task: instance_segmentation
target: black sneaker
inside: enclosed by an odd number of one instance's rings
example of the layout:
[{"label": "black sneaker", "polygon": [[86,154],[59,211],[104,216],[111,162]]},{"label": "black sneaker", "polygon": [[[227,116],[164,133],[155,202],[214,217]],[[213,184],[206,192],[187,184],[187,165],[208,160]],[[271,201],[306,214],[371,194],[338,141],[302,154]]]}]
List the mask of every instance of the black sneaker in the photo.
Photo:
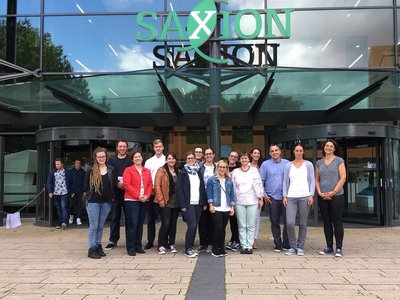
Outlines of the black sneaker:
[{"label": "black sneaker", "polygon": [[223,257],[224,255],[220,253],[220,252],[216,250],[212,250],[211,255],[214,257],[218,258],[219,257]]},{"label": "black sneaker", "polygon": [[101,244],[100,243],[97,247],[98,252],[101,257],[107,256],[106,255],[104,252]]},{"label": "black sneaker", "polygon": [[229,241],[226,246],[226,249],[231,250],[232,250],[232,248],[233,242],[231,241]]},{"label": "black sneaker", "polygon": [[280,246],[275,246],[274,251],[274,252],[279,253],[282,251],[282,247]]},{"label": "black sneaker", "polygon": [[98,249],[95,245],[94,247],[89,248],[88,253],[88,257],[94,259],[100,259],[101,257],[98,251]]},{"label": "black sneaker", "polygon": [[133,250],[128,250],[128,255],[131,256],[136,256],[136,252]]},{"label": "black sneaker", "polygon": [[196,250],[199,252],[206,252],[207,248],[207,246],[200,245]]},{"label": "black sneaker", "polygon": [[243,248],[240,252],[240,254],[248,254],[248,249]]},{"label": "black sneaker", "polygon": [[[144,249],[146,249],[147,250],[152,248],[153,247],[154,247],[153,243],[149,242],[145,245]],[[140,253],[142,252],[137,252]]]},{"label": "black sneaker", "polygon": [[141,248],[137,248],[135,249],[136,253],[143,254],[146,252]]},{"label": "black sneaker", "polygon": [[220,251],[223,256],[227,256],[227,252],[223,249]]},{"label": "black sneaker", "polygon": [[116,244],[112,243],[109,243],[105,248],[105,250],[112,250],[115,246],[116,248]]}]

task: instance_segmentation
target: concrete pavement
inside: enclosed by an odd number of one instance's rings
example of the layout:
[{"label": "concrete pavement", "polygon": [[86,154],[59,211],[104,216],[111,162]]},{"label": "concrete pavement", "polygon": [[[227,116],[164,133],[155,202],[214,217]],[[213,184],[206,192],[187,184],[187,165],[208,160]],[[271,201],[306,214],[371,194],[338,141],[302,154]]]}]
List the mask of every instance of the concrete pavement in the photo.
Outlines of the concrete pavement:
[{"label": "concrete pavement", "polygon": [[[32,226],[32,219],[23,219],[22,227],[15,229],[6,229],[0,226],[0,299],[162,299],[185,299],[198,259],[185,258],[182,253],[184,236],[186,225],[179,218],[177,245],[179,252],[175,254],[158,255],[154,248],[141,255],[132,258],[126,254],[124,234],[117,248],[107,252],[107,257],[97,260],[87,258],[87,229],[74,227],[63,230]],[[324,247],[323,228],[309,228],[304,257],[290,256],[273,252],[273,244],[267,217],[262,219],[258,247],[252,256],[230,252],[225,261],[225,281],[226,299],[380,299],[400,299],[400,228],[345,228],[344,257],[321,256],[316,252]],[[106,228],[103,239],[105,247],[110,231]],[[202,284],[198,281],[191,284]],[[212,258],[218,260],[225,258]]]}]

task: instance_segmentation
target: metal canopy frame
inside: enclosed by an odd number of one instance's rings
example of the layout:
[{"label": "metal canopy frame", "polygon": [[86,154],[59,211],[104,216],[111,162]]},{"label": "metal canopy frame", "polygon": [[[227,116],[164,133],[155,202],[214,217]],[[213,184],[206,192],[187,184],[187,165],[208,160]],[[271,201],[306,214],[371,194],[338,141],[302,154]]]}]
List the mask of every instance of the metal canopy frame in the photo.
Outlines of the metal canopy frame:
[{"label": "metal canopy frame", "polygon": [[341,115],[352,107],[378,90],[379,90],[383,83],[389,78],[391,74],[390,74],[377,81],[350,97],[334,106],[330,108],[326,111],[327,118],[327,122],[333,122]]},{"label": "metal canopy frame", "polygon": [[41,70],[39,69],[32,71],[11,63],[7,61],[0,59],[0,65],[13,69],[20,72],[21,73],[17,73],[5,75],[0,75],[0,81],[12,80],[23,77],[32,76],[39,78],[41,77]]},{"label": "metal canopy frame", "polygon": [[254,114],[257,112],[259,112],[261,108],[265,102],[267,98],[269,92],[272,86],[274,81],[274,77],[276,69],[276,67],[271,74],[265,86],[251,108],[250,107],[249,113]]},{"label": "metal canopy frame", "polygon": [[77,110],[86,115],[92,119],[98,124],[107,124],[108,114],[103,110],[93,104],[88,103],[80,101],[48,85],[45,87],[50,90],[54,96],[54,97]]}]

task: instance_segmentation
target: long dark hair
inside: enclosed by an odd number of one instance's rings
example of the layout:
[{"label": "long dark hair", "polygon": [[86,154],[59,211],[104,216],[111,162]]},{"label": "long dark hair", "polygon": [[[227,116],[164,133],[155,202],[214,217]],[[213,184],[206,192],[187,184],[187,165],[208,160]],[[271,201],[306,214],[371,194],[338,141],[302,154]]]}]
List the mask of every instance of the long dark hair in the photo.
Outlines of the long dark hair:
[{"label": "long dark hair", "polygon": [[[177,159],[177,157],[175,153],[173,152],[168,152],[166,156],[166,160],[168,157],[168,156],[172,156],[176,161]],[[179,169],[177,165],[178,163],[176,162],[174,166],[174,169],[177,174],[179,170]],[[164,165],[166,170],[168,171],[168,164],[166,161],[165,165]]]},{"label": "long dark hair", "polygon": [[259,169],[261,165],[263,160],[262,153],[261,149],[259,148],[253,148],[250,152],[250,164],[253,160],[253,159],[251,155],[252,155],[254,150],[258,150],[260,154],[260,157],[257,163]]}]

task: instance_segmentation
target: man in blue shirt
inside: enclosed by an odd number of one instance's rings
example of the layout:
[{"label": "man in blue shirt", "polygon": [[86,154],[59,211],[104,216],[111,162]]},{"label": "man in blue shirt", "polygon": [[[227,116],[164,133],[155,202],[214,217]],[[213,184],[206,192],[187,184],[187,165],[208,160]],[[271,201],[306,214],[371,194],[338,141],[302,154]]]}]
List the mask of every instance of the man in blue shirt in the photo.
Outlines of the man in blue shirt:
[{"label": "man in blue shirt", "polygon": [[[269,153],[272,158],[263,162],[260,168],[260,175],[264,185],[265,196],[264,197],[265,202],[269,205],[271,227],[271,231],[274,239],[275,248],[274,249],[275,252],[280,252],[282,248],[289,249],[289,244],[286,226],[286,214],[285,207],[282,202],[283,197],[282,195],[282,191],[284,168],[289,161],[281,158],[281,150],[278,145],[272,144],[269,149]],[[283,232],[281,232],[280,223],[281,214],[284,225]]]}]

